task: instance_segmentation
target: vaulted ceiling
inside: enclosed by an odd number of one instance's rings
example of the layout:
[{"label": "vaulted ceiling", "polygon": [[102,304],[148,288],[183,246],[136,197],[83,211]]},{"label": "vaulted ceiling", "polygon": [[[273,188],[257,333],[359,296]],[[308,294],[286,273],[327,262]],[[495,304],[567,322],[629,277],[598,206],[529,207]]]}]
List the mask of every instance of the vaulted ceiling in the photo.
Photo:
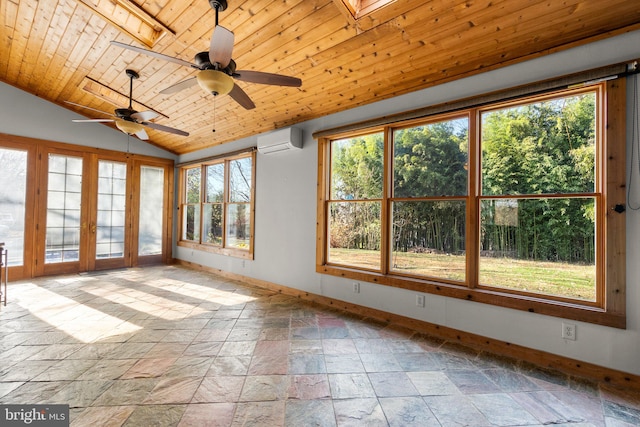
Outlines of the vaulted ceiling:
[{"label": "vaulted ceiling", "polygon": [[[235,34],[233,57],[239,70],[252,70],[298,77],[303,81],[301,87],[284,87],[236,81],[257,107],[248,111],[227,95],[212,96],[196,85],[172,94],[160,94],[162,90],[197,74],[197,70],[114,45],[111,41],[132,45],[193,63],[196,53],[208,51],[216,14],[207,0],[1,0],[0,5],[0,80],[90,118],[107,117],[117,108],[128,107],[129,79],[124,70],[133,69],[141,76],[133,82],[134,110],[152,109],[162,114],[153,122],[190,132],[187,137],[148,128],[149,142],[179,155],[359,106],[640,28],[640,2],[633,0],[397,0],[393,1],[311,0],[229,0],[226,10],[219,12],[219,24]],[[76,126],[99,126],[113,124],[80,123]]]}]

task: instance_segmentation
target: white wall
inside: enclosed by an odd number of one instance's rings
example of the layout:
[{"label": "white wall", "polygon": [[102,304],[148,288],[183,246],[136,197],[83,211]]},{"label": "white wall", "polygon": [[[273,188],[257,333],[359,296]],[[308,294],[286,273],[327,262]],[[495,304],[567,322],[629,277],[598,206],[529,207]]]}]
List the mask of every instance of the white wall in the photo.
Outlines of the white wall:
[{"label": "white wall", "polygon": [[[561,338],[562,319],[440,296],[426,295],[426,308],[415,307],[415,292],[362,282],[360,294],[354,294],[348,280],[315,273],[317,145],[311,136],[313,132],[355,122],[529,83],[640,57],[640,31],[621,36],[407,95],[296,125],[304,130],[304,149],[268,156],[257,154],[255,260],[248,261],[175,247],[173,256],[183,260],[370,307],[536,349],[639,375],[640,371],[640,265],[638,258],[640,247],[640,212],[627,209],[627,312],[628,328],[624,330],[577,322],[577,341],[566,341]],[[179,162],[192,160],[256,145],[256,136],[225,145],[181,156]],[[637,173],[634,184],[636,200],[640,200],[640,178]],[[628,113],[628,134],[631,135],[631,117]],[[629,152],[627,163],[631,161]]]},{"label": "white wall", "polygon": [[177,158],[173,154],[133,137],[129,137],[125,134],[105,125],[97,123],[73,123],[72,119],[83,119],[87,118],[43,99],[32,95],[4,83],[0,81],[0,132],[13,135],[86,146],[165,158]]},{"label": "white wall", "polygon": [[[414,292],[362,282],[360,294],[352,294],[350,282],[339,278],[315,273],[315,248],[317,145],[310,135],[315,131],[493,91],[640,57],[640,32],[635,32],[535,60],[300,124],[304,132],[304,149],[270,156],[257,155],[255,261],[246,261],[174,246],[174,254],[177,258],[306,291],[410,317],[635,374],[640,375],[640,264],[640,211],[627,210],[627,330],[622,330],[577,322],[577,342],[560,339],[562,319],[427,294],[425,308],[416,308]],[[0,132],[16,135],[127,152],[127,136],[103,125],[71,123],[71,119],[82,116],[0,82]],[[256,145],[256,136],[178,157],[179,163]],[[129,144],[129,152],[174,159],[171,154],[131,137]],[[640,171],[636,170],[633,186],[634,200],[640,203]],[[628,111],[628,135],[632,135],[631,96]],[[628,145],[627,171],[631,164],[631,141]],[[634,167],[638,167],[638,151],[636,147]]]}]

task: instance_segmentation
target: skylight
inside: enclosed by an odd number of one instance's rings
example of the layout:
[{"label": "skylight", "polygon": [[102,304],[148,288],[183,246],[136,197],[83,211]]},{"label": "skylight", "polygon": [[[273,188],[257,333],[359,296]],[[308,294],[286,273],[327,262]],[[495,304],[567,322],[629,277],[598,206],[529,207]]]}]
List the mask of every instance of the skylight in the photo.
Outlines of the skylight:
[{"label": "skylight", "polygon": [[389,4],[395,2],[395,0],[340,0],[339,2],[343,4],[350,14],[356,20],[364,16],[376,11]]},{"label": "skylight", "polygon": [[76,0],[81,4],[87,7],[120,30],[137,40],[148,47],[153,47],[159,39],[167,33],[175,35],[175,33],[154,17],[139,6],[129,0],[115,0],[107,1],[85,0]]}]

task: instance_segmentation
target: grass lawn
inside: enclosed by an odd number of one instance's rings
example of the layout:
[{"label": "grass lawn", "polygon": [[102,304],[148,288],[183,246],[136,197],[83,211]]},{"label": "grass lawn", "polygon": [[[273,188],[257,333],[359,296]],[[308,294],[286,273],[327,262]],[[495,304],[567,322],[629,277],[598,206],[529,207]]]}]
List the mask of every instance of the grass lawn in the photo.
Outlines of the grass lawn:
[{"label": "grass lawn", "polygon": [[[553,262],[546,262],[501,258],[481,257],[480,262],[480,280],[481,284],[504,288],[591,301],[595,301],[595,266]],[[425,277],[445,278],[451,280],[464,281],[465,273],[465,257],[461,255],[452,255],[428,253],[394,253],[393,262],[395,272]],[[362,267],[372,269],[380,269],[380,251],[374,251],[331,248],[330,259],[332,263]]]}]

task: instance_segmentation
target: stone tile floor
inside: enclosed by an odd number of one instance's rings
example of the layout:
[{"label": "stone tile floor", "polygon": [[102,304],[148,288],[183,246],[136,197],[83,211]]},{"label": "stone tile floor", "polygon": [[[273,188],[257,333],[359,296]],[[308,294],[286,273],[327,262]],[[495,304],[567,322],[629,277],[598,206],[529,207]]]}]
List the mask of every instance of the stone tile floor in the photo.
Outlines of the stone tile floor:
[{"label": "stone tile floor", "polygon": [[181,267],[160,266],[92,274],[70,275],[9,283],[9,304],[0,310],[0,404],[70,404],[71,426],[368,426],[538,426],[551,424],[577,427],[596,426],[619,427],[640,425],[640,395],[575,378],[511,359],[498,357],[389,325],[303,302],[295,298]]}]

